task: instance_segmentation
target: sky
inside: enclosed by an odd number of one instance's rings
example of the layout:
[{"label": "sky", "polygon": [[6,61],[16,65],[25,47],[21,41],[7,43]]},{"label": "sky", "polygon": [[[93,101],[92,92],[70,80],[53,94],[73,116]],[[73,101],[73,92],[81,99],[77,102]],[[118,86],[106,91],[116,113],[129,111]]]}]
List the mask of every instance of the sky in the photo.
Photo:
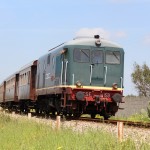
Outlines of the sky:
[{"label": "sky", "polygon": [[48,50],[62,43],[73,39],[78,36],[91,36],[95,34],[99,34],[102,37],[117,43],[123,47],[125,52],[124,85],[124,95],[137,94],[137,92],[131,80],[131,74],[133,71],[133,65],[135,62],[141,65],[145,62],[150,68],[150,0],[79,0],[72,1],[70,0],[57,0],[53,1],[47,0],[0,0],[0,71],[0,83],[7,77],[16,71],[20,68],[33,60],[37,59],[44,54],[48,52]]}]

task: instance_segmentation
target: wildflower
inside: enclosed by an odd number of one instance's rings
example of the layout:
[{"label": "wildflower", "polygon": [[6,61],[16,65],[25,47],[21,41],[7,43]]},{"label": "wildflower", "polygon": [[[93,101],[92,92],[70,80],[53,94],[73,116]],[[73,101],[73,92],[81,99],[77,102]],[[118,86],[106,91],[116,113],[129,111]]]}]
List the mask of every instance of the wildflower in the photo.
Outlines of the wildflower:
[{"label": "wildflower", "polygon": [[61,150],[63,148],[61,146],[57,148],[57,150]]}]

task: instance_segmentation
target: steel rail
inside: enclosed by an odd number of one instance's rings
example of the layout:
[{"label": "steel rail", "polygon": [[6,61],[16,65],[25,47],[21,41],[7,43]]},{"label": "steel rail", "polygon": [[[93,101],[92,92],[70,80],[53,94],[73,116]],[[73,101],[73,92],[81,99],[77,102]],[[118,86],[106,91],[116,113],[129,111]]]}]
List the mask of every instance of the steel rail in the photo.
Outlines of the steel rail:
[{"label": "steel rail", "polygon": [[117,122],[123,122],[124,125],[132,126],[137,127],[146,128],[150,128],[150,122],[138,122],[134,121],[120,120],[113,120],[109,119],[111,120],[97,119],[99,118],[93,119],[85,117],[82,117],[77,120],[85,121],[87,121],[91,122],[89,121],[96,122],[104,123],[111,124],[116,124],[117,126]]}]

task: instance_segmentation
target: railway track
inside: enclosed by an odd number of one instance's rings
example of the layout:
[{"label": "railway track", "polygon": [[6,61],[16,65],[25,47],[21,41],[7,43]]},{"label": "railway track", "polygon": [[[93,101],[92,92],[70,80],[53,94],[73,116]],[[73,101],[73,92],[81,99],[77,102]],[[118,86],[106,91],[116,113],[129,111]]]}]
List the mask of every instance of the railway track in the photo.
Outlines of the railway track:
[{"label": "railway track", "polygon": [[149,128],[150,128],[150,122],[137,122],[122,120],[114,120],[110,119],[110,120],[97,119],[93,119],[85,117],[82,117],[78,119],[82,121],[97,122],[111,124],[116,124],[117,126],[117,122],[123,122],[124,125],[132,126],[136,127]]},{"label": "railway track", "polygon": [[[117,125],[117,122],[123,122],[124,125],[137,127],[141,128],[139,127],[144,128],[150,128],[150,122],[136,122],[124,120],[116,120],[108,119],[110,120],[105,120],[101,118],[97,118],[93,119],[88,117],[82,117],[78,118],[68,117],[64,119],[62,118],[61,117],[61,121],[67,120],[66,121],[70,120],[74,120],[79,121],[77,120],[81,121],[94,122],[96,122],[109,124],[113,124]],[[45,118],[50,118],[54,120],[56,120],[56,116],[52,115],[48,116],[50,117],[45,117],[45,115],[41,115],[39,116],[38,114],[38,116],[34,113],[32,113],[32,116],[36,116],[38,119],[38,117],[42,118],[40,117]],[[6,112],[10,114],[10,112],[6,111]],[[20,113],[15,113],[18,114]]]}]

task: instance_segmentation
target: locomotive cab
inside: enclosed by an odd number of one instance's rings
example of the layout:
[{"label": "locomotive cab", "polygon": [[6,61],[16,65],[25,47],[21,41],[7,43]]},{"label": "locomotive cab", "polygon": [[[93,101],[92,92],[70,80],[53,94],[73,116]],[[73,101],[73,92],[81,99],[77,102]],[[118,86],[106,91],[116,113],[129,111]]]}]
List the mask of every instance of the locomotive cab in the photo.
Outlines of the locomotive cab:
[{"label": "locomotive cab", "polygon": [[106,120],[110,115],[115,115],[119,107],[119,103],[122,102],[123,90],[123,80],[124,58],[124,52],[122,48],[118,46],[111,43],[103,42],[99,45],[95,44],[95,39],[86,41],[82,39],[78,41],[78,44],[73,45],[69,45],[68,47],[70,58],[67,62],[68,71],[67,78],[68,84],[71,88],[71,93],[68,97],[72,100],[76,100],[77,103],[82,109],[79,114],[82,113],[86,113],[91,114],[92,117],[98,114],[103,115]]}]

